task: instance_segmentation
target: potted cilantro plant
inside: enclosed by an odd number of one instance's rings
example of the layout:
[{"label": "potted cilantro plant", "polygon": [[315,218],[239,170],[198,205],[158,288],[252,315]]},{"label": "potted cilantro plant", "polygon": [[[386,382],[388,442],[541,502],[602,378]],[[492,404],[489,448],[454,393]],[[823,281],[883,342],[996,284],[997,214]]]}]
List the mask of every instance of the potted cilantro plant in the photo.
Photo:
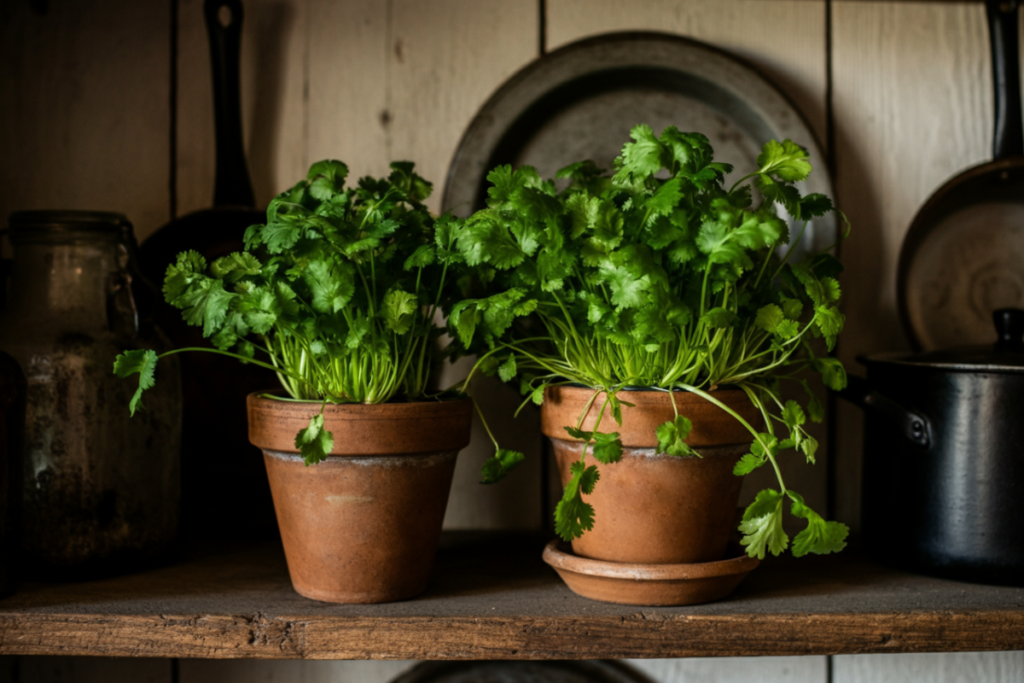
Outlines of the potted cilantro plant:
[{"label": "potted cilantro plant", "polygon": [[[270,202],[266,224],[250,226],[245,235],[246,250],[208,263],[196,252],[181,253],[166,273],[163,295],[211,340],[214,348],[171,351],[210,351],[275,370],[284,391],[248,396],[250,440],[263,451],[290,574],[296,591],[310,598],[335,602],[383,602],[411,597],[425,590],[437,545],[458,451],[469,442],[472,404],[465,395],[431,393],[429,381],[440,333],[434,315],[456,301],[462,257],[454,248],[456,222],[450,217],[433,218],[423,204],[431,185],[414,173],[412,163],[394,163],[388,179],[361,178],[356,187],[345,187],[348,168],[338,160],[314,163],[305,179]],[[141,407],[141,393],[152,385],[158,355],[142,349],[121,354],[114,365],[118,376],[140,373],[139,388],[130,404],[132,412]]]},{"label": "potted cilantro plant", "polygon": [[[542,405],[542,430],[552,441],[565,491],[555,510],[555,529],[579,556],[628,563],[703,563],[722,559],[733,522],[741,476],[765,465],[774,468],[780,487],[762,491],[741,517],[742,544],[751,557],[782,553],[791,543],[781,524],[785,508],[808,524],[791,542],[794,555],[836,552],[845,546],[846,526],[825,520],[783,483],[777,460],[789,449],[813,463],[819,446],[805,428],[807,418],[820,422],[824,410],[800,373],[809,367],[835,390],[846,384],[840,361],[818,353],[812,339],[821,338],[830,351],[845,321],[838,308],[840,263],[826,252],[796,264],[777,248],[798,243],[809,220],[833,210],[832,201],[820,194],[801,195],[795,184],[811,173],[806,151],[789,140],[764,144],[755,172],[726,184],[732,166],[715,161],[707,137],[670,128],[657,137],[647,125],[635,126],[610,177],[588,160],[565,167],[555,176],[569,185],[560,190],[529,167],[499,167],[490,172],[487,207],[473,214],[458,231],[458,250],[489,280],[487,296],[457,303],[448,320],[465,351],[482,354],[475,371],[498,374],[507,383],[517,378],[526,400]],[[522,457],[500,449],[484,466],[484,481],[497,481]],[[806,403],[782,399],[780,386],[790,380],[807,388]],[[802,228],[792,236],[780,207]]]}]

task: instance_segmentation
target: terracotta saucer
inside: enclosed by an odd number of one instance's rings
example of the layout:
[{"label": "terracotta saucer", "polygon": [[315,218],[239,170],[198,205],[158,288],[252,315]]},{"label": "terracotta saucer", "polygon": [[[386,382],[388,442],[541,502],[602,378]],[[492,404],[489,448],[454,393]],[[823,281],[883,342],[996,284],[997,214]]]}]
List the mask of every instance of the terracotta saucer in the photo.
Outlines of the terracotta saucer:
[{"label": "terracotta saucer", "polygon": [[543,550],[543,560],[553,567],[572,591],[586,598],[613,603],[636,605],[663,606],[692,605],[720,600],[730,594],[749,573],[759,565],[759,560],[748,556],[737,547],[730,546],[729,554],[732,558],[712,562],[688,564],[644,564],[620,563],[591,559],[575,555],[567,544],[555,538]]}]

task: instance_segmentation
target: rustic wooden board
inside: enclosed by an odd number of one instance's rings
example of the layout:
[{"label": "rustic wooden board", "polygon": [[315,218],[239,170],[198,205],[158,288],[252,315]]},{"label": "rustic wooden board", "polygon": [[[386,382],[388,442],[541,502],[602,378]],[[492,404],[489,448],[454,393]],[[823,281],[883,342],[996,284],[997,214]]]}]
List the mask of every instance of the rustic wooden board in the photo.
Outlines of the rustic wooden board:
[{"label": "rustic wooden board", "polygon": [[650,608],[599,603],[573,595],[538,557],[543,540],[527,536],[470,540],[455,534],[440,553],[430,590],[418,599],[386,605],[346,606],[308,601],[291,591],[281,551],[275,544],[204,549],[193,552],[175,566],[121,578],[74,585],[28,585],[0,604],[0,654],[51,654],[152,657],[308,659],[450,659],[651,658],[707,656],[1003,650],[1024,648],[1024,589],[971,585],[907,574],[875,565],[850,552],[841,556],[768,561],[754,572],[731,599],[707,605],[677,608]]}]

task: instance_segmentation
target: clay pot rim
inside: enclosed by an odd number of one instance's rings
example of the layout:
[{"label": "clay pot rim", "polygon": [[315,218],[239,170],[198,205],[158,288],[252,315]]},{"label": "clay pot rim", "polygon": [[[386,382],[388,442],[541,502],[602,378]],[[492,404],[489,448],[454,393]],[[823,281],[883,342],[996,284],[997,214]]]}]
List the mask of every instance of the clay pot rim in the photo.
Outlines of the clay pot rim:
[{"label": "clay pot rim", "polygon": [[[760,564],[760,559],[749,557],[744,551],[738,556],[716,561],[699,563],[663,564],[622,563],[593,559],[576,555],[567,544],[559,539],[553,539],[544,549],[542,557],[545,562],[557,570],[588,576],[632,582],[674,581],[699,580],[732,576],[749,573]],[[736,550],[738,546],[730,545],[730,554]]]},{"label": "clay pot rim", "polygon": [[[541,431],[547,438],[566,439],[565,427],[579,424],[580,414],[584,414],[581,430],[592,430],[600,416],[604,416],[601,425],[609,425],[604,431],[617,431],[624,446],[638,448],[652,448],[658,445],[656,427],[673,419],[676,414],[685,415],[692,421],[693,427],[686,441],[691,447],[733,444],[750,444],[752,437],[744,426],[729,413],[734,412],[751,424],[760,427],[763,415],[754,407],[744,389],[719,387],[712,393],[714,402],[692,391],[640,390],[619,394],[619,399],[632,405],[622,407],[622,422],[616,422],[604,399],[607,391],[591,387],[559,385],[546,387],[541,413]],[[729,409],[722,409],[717,403],[725,404]]]},{"label": "clay pot rim", "polygon": [[[325,410],[335,407],[362,407],[416,405],[430,404],[435,403],[439,404],[457,402],[472,399],[468,394],[461,393],[446,396],[442,396],[419,399],[405,399],[391,400],[379,403],[338,403],[326,402]],[[288,405],[313,405],[318,406],[324,401],[320,400],[294,399],[282,395],[287,392],[281,388],[270,389],[250,392],[248,396],[258,400],[270,401],[275,404]]]},{"label": "clay pot rim", "polygon": [[[469,442],[473,405],[470,397],[463,395],[448,398],[373,404],[327,404],[323,407],[324,427],[335,434],[334,447],[328,457],[411,455],[463,449]],[[277,400],[263,392],[252,392],[246,397],[249,420],[249,441],[260,449],[288,453],[297,453],[299,449],[295,445],[295,435],[307,426],[310,419],[320,412],[322,401]]]},{"label": "clay pot rim", "polygon": [[[460,406],[464,410],[471,410],[472,400],[469,395],[464,394],[456,396],[435,399],[390,401],[382,403],[325,403],[323,410],[325,420],[344,421],[376,420],[407,417],[427,417],[432,408],[436,411],[445,412],[453,406]],[[284,413],[302,413],[308,417],[320,412],[320,407],[323,402],[319,400],[309,400],[279,399],[273,393],[283,393],[283,389],[275,392],[256,391],[249,394],[246,400],[255,402],[258,411],[278,411]]]}]

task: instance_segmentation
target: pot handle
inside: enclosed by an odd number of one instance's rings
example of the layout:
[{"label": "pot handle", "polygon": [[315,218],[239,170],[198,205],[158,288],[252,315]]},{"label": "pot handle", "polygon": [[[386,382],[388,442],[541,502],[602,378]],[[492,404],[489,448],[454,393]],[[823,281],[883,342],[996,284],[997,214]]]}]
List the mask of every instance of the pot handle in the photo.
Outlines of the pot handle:
[{"label": "pot handle", "polygon": [[987,15],[989,24],[990,42],[993,64],[995,124],[994,128],[993,155],[996,160],[1021,156],[1024,152],[1024,136],[1022,138],[1018,22],[1019,0],[986,0]]},{"label": "pot handle", "polygon": [[873,390],[867,380],[856,376],[848,376],[848,383],[846,388],[835,393],[841,398],[857,405],[866,410],[871,410],[885,417],[894,425],[900,428],[904,436],[913,443],[926,448],[930,443],[930,427],[926,418],[905,408],[894,401]]}]

